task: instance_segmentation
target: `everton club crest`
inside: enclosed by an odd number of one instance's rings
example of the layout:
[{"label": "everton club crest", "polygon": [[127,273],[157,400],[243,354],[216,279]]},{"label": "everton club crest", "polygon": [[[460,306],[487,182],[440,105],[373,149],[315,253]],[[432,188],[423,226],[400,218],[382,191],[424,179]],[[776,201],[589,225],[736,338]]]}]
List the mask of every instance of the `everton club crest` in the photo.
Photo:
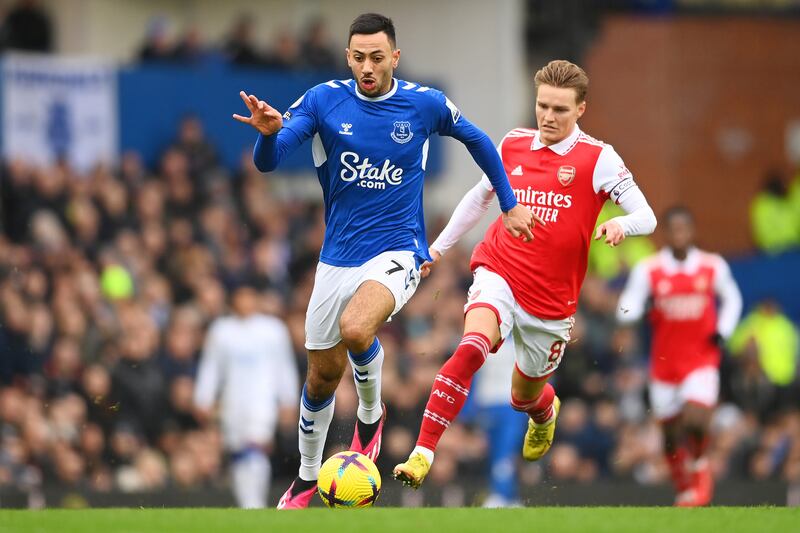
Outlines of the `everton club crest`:
[{"label": "everton club crest", "polygon": [[567,186],[572,183],[576,175],[576,171],[575,167],[571,166],[560,166],[557,173],[557,177],[562,186]]},{"label": "everton club crest", "polygon": [[400,144],[404,144],[410,141],[413,137],[413,133],[411,130],[411,125],[409,121],[394,121],[394,129],[390,135],[392,139],[396,142]]}]

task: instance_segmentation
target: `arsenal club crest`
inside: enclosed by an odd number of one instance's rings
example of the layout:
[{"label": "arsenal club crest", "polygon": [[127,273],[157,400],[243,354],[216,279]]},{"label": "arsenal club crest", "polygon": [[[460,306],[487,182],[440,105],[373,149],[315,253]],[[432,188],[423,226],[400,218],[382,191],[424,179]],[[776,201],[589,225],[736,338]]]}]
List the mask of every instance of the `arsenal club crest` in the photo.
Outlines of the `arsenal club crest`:
[{"label": "arsenal club crest", "polygon": [[571,166],[562,166],[558,168],[557,177],[562,186],[567,186],[572,183],[575,177],[576,173],[575,167]]},{"label": "arsenal club crest", "polygon": [[390,135],[392,139],[396,142],[400,144],[404,144],[410,141],[413,136],[413,132],[411,130],[411,125],[409,121],[394,121],[394,129]]}]

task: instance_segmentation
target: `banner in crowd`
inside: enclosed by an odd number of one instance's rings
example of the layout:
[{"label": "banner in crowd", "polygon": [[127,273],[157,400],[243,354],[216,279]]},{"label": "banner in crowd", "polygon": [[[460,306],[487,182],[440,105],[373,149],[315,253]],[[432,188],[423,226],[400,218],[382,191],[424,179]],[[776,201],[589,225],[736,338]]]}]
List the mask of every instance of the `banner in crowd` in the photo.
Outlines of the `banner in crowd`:
[{"label": "banner in crowd", "polygon": [[77,170],[85,173],[98,163],[113,163],[116,159],[118,144],[116,68],[112,63],[97,59],[44,56],[29,54],[7,54],[2,61],[2,152],[6,159],[21,158],[34,164],[50,164],[64,158]]}]

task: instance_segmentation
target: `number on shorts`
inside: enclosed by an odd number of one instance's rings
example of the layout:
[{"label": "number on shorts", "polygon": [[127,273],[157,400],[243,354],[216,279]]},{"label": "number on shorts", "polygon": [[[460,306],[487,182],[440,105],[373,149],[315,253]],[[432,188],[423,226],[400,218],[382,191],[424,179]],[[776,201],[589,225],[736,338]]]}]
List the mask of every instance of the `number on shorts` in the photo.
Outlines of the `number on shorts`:
[{"label": "number on shorts", "polygon": [[404,271],[404,267],[399,263],[395,260],[391,260],[391,262],[395,265],[397,265],[395,267],[388,270],[386,272],[387,275],[390,275],[396,272],[399,272]]},{"label": "number on shorts", "polygon": [[548,360],[549,363],[554,363],[560,360],[564,353],[565,349],[565,343],[561,340],[557,340],[551,345]]}]

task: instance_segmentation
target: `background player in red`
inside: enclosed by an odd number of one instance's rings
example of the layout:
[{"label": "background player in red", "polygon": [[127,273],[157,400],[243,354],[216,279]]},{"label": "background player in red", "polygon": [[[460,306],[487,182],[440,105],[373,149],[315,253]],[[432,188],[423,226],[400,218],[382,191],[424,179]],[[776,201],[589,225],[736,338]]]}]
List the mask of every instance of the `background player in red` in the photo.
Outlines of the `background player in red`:
[{"label": "background player in red", "polygon": [[[651,301],[649,314],[652,330],[650,402],[653,412],[663,427],[665,453],[677,494],[676,505],[695,506],[710,504],[713,493],[713,480],[705,454],[709,424],[718,398],[719,384],[720,344],[733,333],[741,312],[742,302],[740,293],[727,264],[720,256],[701,251],[693,246],[694,226],[692,215],[685,207],[674,207],[667,211],[662,220],[665,226],[667,247],[654,256],[639,263],[632,272],[620,299],[617,315],[619,322],[628,323],[640,319]],[[716,307],[717,297],[720,303],[719,312]]]},{"label": "background player in red", "polygon": [[[474,278],[465,308],[465,333],[457,349],[436,376],[424,414],[417,444],[407,461],[396,466],[393,475],[416,489],[428,474],[440,436],[460,411],[468,395],[473,375],[506,337],[514,336],[516,362],[512,376],[511,406],[528,414],[530,419],[523,446],[523,458],[536,461],[550,450],[560,403],[547,379],[559,365],[569,338],[580,288],[585,276],[589,244],[600,209],[607,198],[617,202],[627,214],[599,225],[594,235],[614,247],[627,236],[651,233],[656,225],[655,215],[614,148],[583,133],[576,123],[585,111],[588,78],[581,68],[567,61],[552,61],[535,74],[537,130],[518,128],[505,135],[498,148],[518,202],[531,208],[537,222],[532,243],[504,234],[500,219],[494,222],[474,251],[471,262]],[[479,220],[496,196],[486,176],[462,199],[445,229],[430,249],[434,262]],[[428,273],[431,262],[422,266],[422,276]]]}]

